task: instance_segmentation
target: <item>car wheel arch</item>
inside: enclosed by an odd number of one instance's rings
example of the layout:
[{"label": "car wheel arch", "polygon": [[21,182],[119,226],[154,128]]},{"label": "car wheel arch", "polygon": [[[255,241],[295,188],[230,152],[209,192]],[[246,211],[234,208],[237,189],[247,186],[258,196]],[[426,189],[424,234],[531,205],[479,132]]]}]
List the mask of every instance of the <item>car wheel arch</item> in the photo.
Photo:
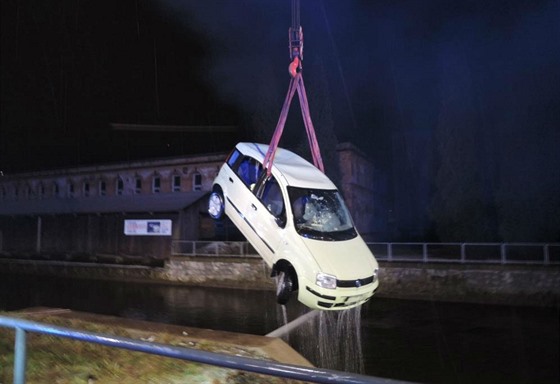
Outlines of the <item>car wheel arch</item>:
[{"label": "car wheel arch", "polygon": [[271,277],[275,277],[281,272],[289,273],[291,277],[294,284],[292,290],[297,291],[299,287],[298,275],[295,268],[288,260],[284,259],[280,259],[273,265],[271,273]]}]

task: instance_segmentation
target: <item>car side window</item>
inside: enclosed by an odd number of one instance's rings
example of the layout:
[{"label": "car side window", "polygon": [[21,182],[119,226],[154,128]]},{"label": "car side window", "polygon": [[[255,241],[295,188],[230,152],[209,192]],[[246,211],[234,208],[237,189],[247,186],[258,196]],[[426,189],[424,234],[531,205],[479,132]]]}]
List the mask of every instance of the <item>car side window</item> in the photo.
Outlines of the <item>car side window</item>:
[{"label": "car side window", "polygon": [[267,209],[277,220],[278,225],[284,228],[286,221],[286,217],[284,200],[282,194],[279,184],[273,176],[270,176],[265,182],[263,186],[260,190],[260,194],[259,198]]},{"label": "car side window", "polygon": [[237,169],[237,173],[246,186],[252,189],[262,172],[262,165],[256,160],[250,157],[245,156]]}]

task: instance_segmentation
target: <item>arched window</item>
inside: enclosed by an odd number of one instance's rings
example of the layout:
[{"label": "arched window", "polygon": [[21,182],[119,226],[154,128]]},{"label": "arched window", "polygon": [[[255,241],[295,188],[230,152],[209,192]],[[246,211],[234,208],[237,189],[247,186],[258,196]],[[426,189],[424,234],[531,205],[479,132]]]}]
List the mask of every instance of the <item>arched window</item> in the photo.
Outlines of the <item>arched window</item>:
[{"label": "arched window", "polygon": [[116,195],[123,195],[124,187],[124,181],[122,177],[118,176],[116,182],[116,189],[115,191]]},{"label": "arched window", "polygon": [[88,180],[85,180],[82,185],[82,194],[85,198],[86,197],[90,196],[90,184]]},{"label": "arched window", "polygon": [[142,180],[141,176],[137,175],[135,178],[135,190],[134,190],[136,194],[138,194],[142,193]]},{"label": "arched window", "polygon": [[52,196],[55,197],[59,197],[60,190],[59,187],[58,183],[55,181],[52,186]]},{"label": "arched window", "polygon": [[38,192],[39,198],[41,198],[45,197],[45,187],[43,183],[41,181],[38,186]]},{"label": "arched window", "polygon": [[159,174],[155,174],[153,177],[152,182],[152,192],[155,193],[159,193],[161,190],[161,178]]},{"label": "arched window", "polygon": [[106,185],[106,181],[104,180],[99,180],[98,189],[99,187],[99,195],[102,196],[106,196],[106,190],[107,186]]},{"label": "arched window", "polygon": [[175,192],[180,192],[181,190],[181,176],[178,174],[174,174],[172,177],[172,191]]},{"label": "arched window", "polygon": [[199,172],[195,172],[193,175],[193,190],[196,191],[201,191],[202,189],[202,176]]},{"label": "arched window", "polygon": [[75,192],[74,187],[74,185],[72,181],[70,179],[67,183],[67,196],[70,197],[74,197]]}]

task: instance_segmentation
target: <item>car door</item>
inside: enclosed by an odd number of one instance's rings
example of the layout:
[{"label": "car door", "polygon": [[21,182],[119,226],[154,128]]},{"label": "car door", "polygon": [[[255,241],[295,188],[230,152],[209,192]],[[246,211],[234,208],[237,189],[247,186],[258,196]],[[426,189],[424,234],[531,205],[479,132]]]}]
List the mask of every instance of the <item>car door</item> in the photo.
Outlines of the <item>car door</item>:
[{"label": "car door", "polygon": [[240,153],[235,161],[229,162],[230,168],[225,183],[227,191],[225,193],[228,215],[232,221],[249,242],[261,253],[262,242],[259,237],[248,217],[249,208],[254,199],[254,194],[255,186],[262,173],[262,165],[255,159]]},{"label": "car door", "polygon": [[286,209],[285,200],[280,186],[274,176],[263,174],[255,186],[253,195],[245,208],[245,214],[247,219],[258,238],[257,250],[269,265],[273,264],[277,257],[276,254],[282,244],[286,222]]},{"label": "car door", "polygon": [[[228,161],[229,168],[227,174],[227,179],[224,184],[226,204],[232,208],[229,212],[230,217],[237,227],[241,226],[240,230],[245,234],[247,224],[243,221],[243,209],[246,205],[249,197],[254,193],[251,190],[251,183],[258,175],[258,162],[250,157],[245,156],[238,151],[235,151]],[[249,171],[252,166],[253,172]],[[251,177],[248,175],[252,173]]]}]

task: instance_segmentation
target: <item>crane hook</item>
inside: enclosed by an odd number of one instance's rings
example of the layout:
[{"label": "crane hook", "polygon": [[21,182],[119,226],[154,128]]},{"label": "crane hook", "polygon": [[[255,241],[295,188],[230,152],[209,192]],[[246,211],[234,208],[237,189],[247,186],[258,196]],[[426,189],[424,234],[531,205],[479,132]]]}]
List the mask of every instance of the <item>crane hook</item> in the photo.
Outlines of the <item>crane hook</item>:
[{"label": "crane hook", "polygon": [[295,78],[298,73],[301,72],[302,67],[301,66],[301,62],[299,58],[299,57],[296,56],[290,64],[288,70],[292,78]]}]

